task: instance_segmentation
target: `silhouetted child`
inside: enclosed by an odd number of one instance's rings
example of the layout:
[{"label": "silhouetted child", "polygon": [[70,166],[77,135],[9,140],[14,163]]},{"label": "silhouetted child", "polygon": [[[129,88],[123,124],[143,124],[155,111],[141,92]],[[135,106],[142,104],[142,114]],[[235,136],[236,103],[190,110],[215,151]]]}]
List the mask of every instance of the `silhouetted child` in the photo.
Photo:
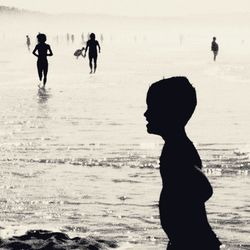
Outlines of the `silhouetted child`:
[{"label": "silhouetted child", "polygon": [[164,79],[151,85],[147,94],[147,109],[144,115],[148,121],[147,128],[148,133],[159,135],[163,138],[165,142],[160,159],[160,171],[163,185],[160,197],[159,205],[161,225],[169,239],[168,250],[218,250],[221,243],[212,230],[208,222],[205,207],[205,203],[212,195],[212,188],[208,180],[201,170],[202,166],[202,162],[196,149],[187,136],[185,130],[185,126],[192,115],[196,106],[196,91],[185,77],[172,77],[174,78]]},{"label": "silhouetted child", "polygon": [[[34,47],[33,54],[37,57],[38,57],[37,63],[37,67],[39,79],[41,82],[43,77],[43,87],[45,87],[47,81],[48,65],[47,56],[51,56],[53,55],[50,45],[46,44],[46,35],[44,34],[39,33],[37,36],[37,39],[38,43],[35,48]],[[38,54],[35,52],[38,51]]]},{"label": "silhouetted child", "polygon": [[[98,41],[96,40],[95,39],[95,34],[93,33],[90,34],[90,38],[87,42],[87,46],[86,47],[84,56],[86,56],[87,51],[89,50],[89,55],[88,53],[89,59],[89,66],[91,71],[89,72],[91,73],[95,73],[97,66],[97,46],[99,50],[99,54],[101,49]],[[94,63],[94,70],[93,72],[92,60]]]},{"label": "silhouetted child", "polygon": [[213,51],[214,57],[214,61],[216,61],[216,58],[218,54],[219,48],[218,44],[216,42],[216,37],[213,37],[213,40],[211,44],[211,51]]}]

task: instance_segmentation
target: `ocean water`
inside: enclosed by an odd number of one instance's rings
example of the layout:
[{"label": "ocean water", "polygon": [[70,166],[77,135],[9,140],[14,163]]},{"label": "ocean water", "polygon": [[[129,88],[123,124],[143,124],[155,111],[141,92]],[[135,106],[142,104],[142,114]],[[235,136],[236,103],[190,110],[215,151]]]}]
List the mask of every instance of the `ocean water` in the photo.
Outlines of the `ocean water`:
[{"label": "ocean water", "polygon": [[[178,37],[156,40],[142,35],[120,36],[116,34],[104,35],[104,41],[101,45],[102,49],[98,59],[97,73],[90,76],[87,58],[74,59],[73,52],[81,46],[79,39],[73,44],[67,44],[62,35],[57,42],[52,35],[47,38],[55,55],[49,59],[48,83],[45,91],[39,89],[36,68],[36,59],[25,47],[25,34],[22,40],[13,40],[13,36],[4,35],[1,40],[0,77],[0,154],[0,236],[4,238],[21,234],[30,229],[40,229],[66,232],[71,236],[96,236],[117,240],[120,249],[153,249],[162,250],[166,248],[167,239],[160,226],[158,207],[158,201],[161,188],[158,161],[163,143],[160,137],[147,134],[143,114],[146,110],[145,97],[150,84],[165,77],[180,75],[187,76],[197,90],[198,106],[187,127],[187,131],[191,139],[197,147],[203,161],[204,171],[213,185],[214,195],[206,204],[210,223],[224,245],[225,249],[236,250],[250,249],[250,216],[249,174],[250,164],[250,117],[249,86],[250,46],[247,42],[237,44],[239,50],[235,51],[230,43],[223,42],[216,63],[212,61],[209,36],[196,37],[186,36],[180,45]],[[35,46],[33,38],[31,49]]]}]

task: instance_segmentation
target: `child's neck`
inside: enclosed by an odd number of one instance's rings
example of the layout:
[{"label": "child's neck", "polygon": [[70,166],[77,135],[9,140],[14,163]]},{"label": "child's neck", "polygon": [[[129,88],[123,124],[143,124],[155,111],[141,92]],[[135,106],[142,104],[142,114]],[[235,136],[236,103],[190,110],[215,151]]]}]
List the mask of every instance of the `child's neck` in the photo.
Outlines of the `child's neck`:
[{"label": "child's neck", "polygon": [[167,135],[163,136],[164,141],[168,144],[169,143],[173,144],[171,143],[181,142],[186,140],[188,139],[184,126],[183,128],[177,129],[173,131],[170,131]]}]

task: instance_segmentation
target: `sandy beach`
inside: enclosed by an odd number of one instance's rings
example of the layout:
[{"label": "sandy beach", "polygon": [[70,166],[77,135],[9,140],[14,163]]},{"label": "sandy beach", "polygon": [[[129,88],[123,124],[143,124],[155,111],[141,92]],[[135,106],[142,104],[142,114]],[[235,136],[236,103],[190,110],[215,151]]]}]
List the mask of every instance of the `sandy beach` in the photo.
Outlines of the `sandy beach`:
[{"label": "sandy beach", "polygon": [[[6,26],[0,30],[1,41],[0,52],[0,85],[1,89],[0,102],[0,156],[0,235],[2,239],[25,242],[24,238],[12,238],[23,235],[30,230],[46,230],[63,233],[59,236],[69,249],[77,244],[72,238],[92,239],[101,249],[116,247],[116,249],[155,250],[166,249],[167,239],[160,226],[158,207],[158,202],[161,185],[158,161],[163,143],[160,137],[147,135],[143,114],[146,109],[145,99],[148,87],[153,82],[163,78],[178,75],[186,75],[197,90],[198,104],[196,111],[187,128],[188,135],[197,147],[203,161],[204,171],[213,185],[215,195],[206,203],[209,220],[214,230],[223,243],[226,250],[250,250],[249,229],[249,216],[250,196],[248,191],[250,182],[249,174],[250,136],[249,132],[250,122],[249,115],[250,39],[232,41],[233,37],[226,32],[218,39],[222,49],[215,64],[212,60],[212,54],[210,50],[211,34],[184,32],[182,45],[179,41],[179,33],[173,29],[161,37],[164,24],[151,35],[145,30],[130,29],[130,33],[117,33],[115,27],[110,31],[103,32],[104,37],[96,74],[90,75],[87,59],[73,57],[74,51],[82,46],[78,31],[75,43],[66,43],[66,32],[44,29],[54,54],[49,60],[48,82],[45,91],[38,89],[38,79],[36,69],[36,59],[27,49],[25,42],[26,28],[14,34]],[[48,233],[42,244],[54,242],[57,236]],[[30,35],[33,49],[37,32],[35,28]],[[36,234],[28,237],[39,240],[43,236]],[[238,51],[231,49],[237,43]],[[36,243],[31,243],[35,250]],[[58,34],[59,40],[54,39]]]}]

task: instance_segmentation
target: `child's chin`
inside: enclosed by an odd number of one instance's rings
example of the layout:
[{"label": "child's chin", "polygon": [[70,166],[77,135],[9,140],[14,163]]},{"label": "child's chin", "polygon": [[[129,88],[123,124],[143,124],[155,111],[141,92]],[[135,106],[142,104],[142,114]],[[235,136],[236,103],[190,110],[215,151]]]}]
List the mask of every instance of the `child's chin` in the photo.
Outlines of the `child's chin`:
[{"label": "child's chin", "polygon": [[160,134],[156,131],[158,130],[156,130],[149,125],[147,123],[147,132],[150,134],[158,134],[156,135]]}]

